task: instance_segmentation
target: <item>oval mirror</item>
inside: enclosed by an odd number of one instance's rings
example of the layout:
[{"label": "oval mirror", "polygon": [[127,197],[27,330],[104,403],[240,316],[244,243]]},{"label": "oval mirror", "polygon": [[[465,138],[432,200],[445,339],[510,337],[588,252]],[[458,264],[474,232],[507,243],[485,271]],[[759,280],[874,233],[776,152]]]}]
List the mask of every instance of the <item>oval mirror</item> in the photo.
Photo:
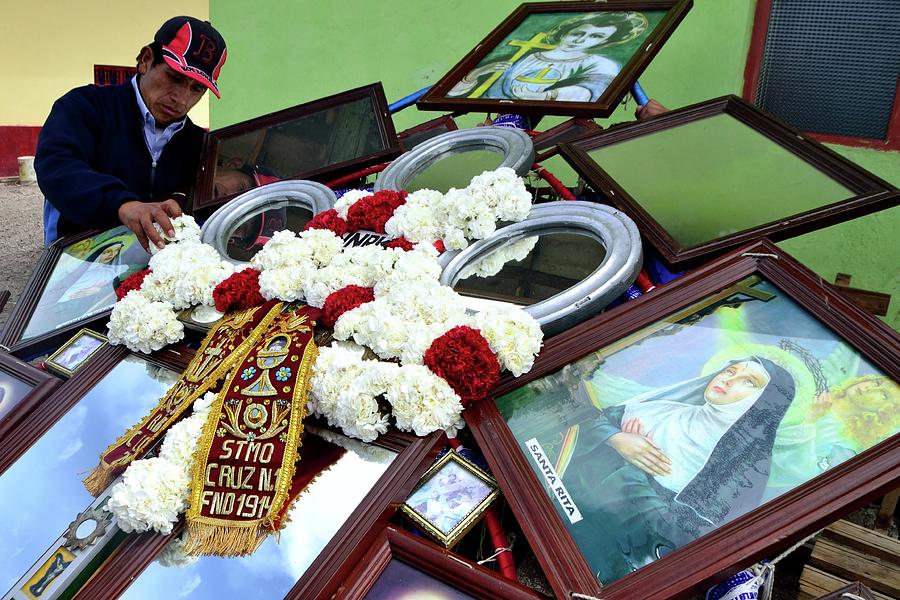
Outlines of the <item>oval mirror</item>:
[{"label": "oval mirror", "polygon": [[637,276],[642,264],[640,237],[635,223],[617,209],[590,202],[562,201],[535,205],[525,220],[500,228],[491,237],[478,241],[462,251],[444,253],[440,258],[443,269],[441,283],[449,286],[465,297],[469,308],[477,311],[497,302],[520,306],[537,320],[547,335],[552,335],[592,316],[624,292]]},{"label": "oval mirror", "polygon": [[404,190],[410,192],[426,188],[446,192],[452,187],[465,188],[473,177],[486,171],[504,167],[512,168],[519,176],[525,175],[534,163],[534,149],[530,137],[520,129],[504,127],[480,127],[450,132],[437,136],[418,145],[395,160],[376,178],[374,190]]},{"label": "oval mirror", "polygon": [[302,180],[289,180],[269,184],[249,191],[233,199],[218,209],[206,222],[201,229],[201,239],[215,248],[223,258],[237,265],[246,265],[271,237],[275,232],[287,229],[299,233],[315,214],[332,208],[336,199],[334,192],[320,183]]}]

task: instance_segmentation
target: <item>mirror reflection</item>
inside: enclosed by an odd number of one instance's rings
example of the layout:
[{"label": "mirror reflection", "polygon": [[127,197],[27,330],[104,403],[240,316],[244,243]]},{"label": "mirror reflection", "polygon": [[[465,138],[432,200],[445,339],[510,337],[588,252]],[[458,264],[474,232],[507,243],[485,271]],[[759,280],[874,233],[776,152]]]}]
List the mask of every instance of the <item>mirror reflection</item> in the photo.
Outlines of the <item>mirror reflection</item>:
[{"label": "mirror reflection", "polygon": [[247,262],[258,253],[275,232],[287,229],[299,233],[312,218],[313,214],[311,210],[295,204],[290,204],[286,199],[279,202],[275,202],[262,211],[246,216],[231,232],[228,238],[226,252],[230,258]]},{"label": "mirror reflection", "polygon": [[95,500],[82,485],[83,473],[94,467],[101,452],[115,439],[149,412],[177,377],[177,373],[157,367],[133,355],[129,355],[115,367],[57,422],[0,477],[0,513],[4,535],[0,536],[0,591],[8,590],[80,513]]},{"label": "mirror reflection", "polygon": [[[281,598],[289,591],[368,493],[396,456],[393,452],[374,446],[347,440],[348,449],[331,466],[319,474],[291,507],[290,520],[281,532],[279,544],[271,535],[251,556],[231,558],[205,556],[180,568],[165,567],[159,561],[152,563],[127,590],[122,597],[129,600],[186,597],[194,599],[258,598],[264,589],[264,598]],[[304,441],[301,462],[314,460],[313,456],[303,453],[315,446],[325,453],[336,450],[335,446],[309,434]]]},{"label": "mirror reflection", "polygon": [[729,114],[720,114],[625,140],[589,151],[589,156],[603,169],[682,247],[689,247],[853,197],[854,192],[791,151]]},{"label": "mirror reflection", "polygon": [[91,535],[94,532],[98,525],[97,521],[93,519],[86,519],[80,524],[76,530],[75,535],[78,539],[84,539]]},{"label": "mirror reflection", "polygon": [[384,147],[377,118],[377,108],[371,98],[365,97],[334,106],[281,123],[220,140],[216,157],[213,198],[228,196],[280,179],[293,178],[366,155],[382,151]]},{"label": "mirror reflection", "polygon": [[460,591],[405,563],[392,558],[364,599],[366,600],[394,600],[406,598],[418,598],[430,600],[474,600],[474,597]]},{"label": "mirror reflection", "polygon": [[478,309],[485,300],[524,306],[534,304],[550,298],[575,285],[600,267],[606,255],[606,249],[599,240],[592,236],[571,231],[551,231],[516,239],[480,256],[462,268],[453,287],[456,292],[468,298],[470,307]]},{"label": "mirror reflection", "polygon": [[450,188],[464,188],[469,185],[473,177],[485,171],[493,170],[499,167],[504,159],[503,153],[496,150],[479,147],[478,149],[466,150],[459,152],[455,151],[444,155],[438,160],[412,179],[404,188],[409,192],[424,189],[431,189],[443,192],[447,192]]}]

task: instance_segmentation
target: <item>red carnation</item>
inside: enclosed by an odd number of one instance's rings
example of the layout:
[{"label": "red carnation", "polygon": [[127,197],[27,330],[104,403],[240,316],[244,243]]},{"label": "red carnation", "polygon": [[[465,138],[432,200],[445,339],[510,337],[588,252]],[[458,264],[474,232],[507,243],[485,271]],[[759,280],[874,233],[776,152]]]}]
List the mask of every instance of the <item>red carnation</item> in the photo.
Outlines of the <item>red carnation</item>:
[{"label": "red carnation", "polygon": [[347,233],[349,229],[346,221],[340,217],[335,209],[329,209],[329,210],[318,213],[304,226],[304,231],[312,229],[326,229],[332,231],[335,235],[339,237]]},{"label": "red carnation", "polygon": [[236,272],[218,284],[213,291],[213,297],[216,309],[221,312],[226,313],[236,310],[246,309],[263,304],[265,300],[260,293],[259,280],[259,272],[252,268],[247,268],[241,271]]},{"label": "red carnation", "polygon": [[478,330],[468,326],[457,326],[433,341],[424,356],[424,364],[434,373],[445,380],[461,398],[463,407],[486,396],[491,389],[500,381],[500,365],[495,355],[491,350],[487,341]]},{"label": "red carnation", "polygon": [[374,301],[374,289],[355,285],[349,285],[328,295],[322,307],[322,316],[321,321],[325,326],[333,328],[337,319],[346,312],[368,302]]},{"label": "red carnation", "polygon": [[133,273],[123,280],[115,290],[117,301],[121,300],[131,291],[140,289],[146,276],[148,276],[152,271],[148,268]]},{"label": "red carnation", "polygon": [[433,245],[438,252],[440,254],[446,251],[445,243],[441,240],[437,240]]},{"label": "red carnation", "polygon": [[413,243],[408,240],[404,237],[399,237],[392,240],[384,246],[387,248],[399,248],[406,252],[413,250],[414,246]]},{"label": "red carnation", "polygon": [[347,213],[347,222],[351,230],[355,231],[360,229],[373,231],[379,233],[385,233],[384,227],[386,222],[392,217],[396,208],[404,204],[407,193],[403,191],[384,190],[362,198],[350,206]]}]

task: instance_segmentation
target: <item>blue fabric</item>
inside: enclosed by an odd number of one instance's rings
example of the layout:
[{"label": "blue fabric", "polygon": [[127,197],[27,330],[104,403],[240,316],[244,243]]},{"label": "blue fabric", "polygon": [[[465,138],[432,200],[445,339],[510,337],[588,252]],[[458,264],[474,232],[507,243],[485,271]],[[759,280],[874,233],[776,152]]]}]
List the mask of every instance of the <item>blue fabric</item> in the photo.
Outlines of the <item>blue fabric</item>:
[{"label": "blue fabric", "polygon": [[154,163],[158,161],[164,147],[178,131],[182,129],[186,121],[186,117],[169,125],[162,129],[158,128],[154,117],[145,104],[139,91],[137,74],[131,80],[140,113],[143,117],[144,126],[143,130],[145,141]]},{"label": "blue fabric", "polygon": [[[188,192],[196,177],[204,131],[187,119],[182,129],[173,135],[162,151],[155,168],[143,134],[144,123],[131,81],[121,85],[101,87],[90,85],[74,89],[56,101],[40,133],[35,160],[38,183],[51,208],[56,210],[56,232],[45,228],[45,240],[49,241],[85,229],[106,229],[119,225],[118,208],[129,200],[154,201],[169,197],[174,192]],[[51,225],[54,219],[53,210],[45,210],[45,226]]]},{"label": "blue fabric", "polygon": [[57,234],[57,227],[59,216],[59,212],[45,198],[44,201],[43,217],[44,235],[44,247],[48,246],[59,237]]}]

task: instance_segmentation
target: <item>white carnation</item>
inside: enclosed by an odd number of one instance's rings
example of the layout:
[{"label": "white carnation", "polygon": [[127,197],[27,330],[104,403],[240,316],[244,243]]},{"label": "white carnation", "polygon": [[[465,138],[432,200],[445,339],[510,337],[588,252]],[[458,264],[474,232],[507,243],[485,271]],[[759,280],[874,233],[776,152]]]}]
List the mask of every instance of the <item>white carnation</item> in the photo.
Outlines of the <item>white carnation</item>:
[{"label": "white carnation", "polygon": [[367,197],[373,194],[373,192],[367,190],[353,189],[344,193],[341,197],[337,199],[333,207],[342,219],[347,219],[347,212],[350,206],[362,198]]},{"label": "white carnation", "polygon": [[178,320],[172,305],[167,302],[153,302],[144,297],[140,291],[133,290],[115,305],[110,316],[108,338],[111,344],[116,345],[123,344],[131,350],[149,353],[182,339],[184,332],[183,324]]},{"label": "white carnation", "polygon": [[537,321],[521,309],[514,307],[492,307],[469,317],[472,326],[479,329],[488,342],[491,349],[496,355],[502,367],[518,377],[531,369],[542,344],[543,334]]},{"label": "white carnation", "polygon": [[163,458],[156,457],[134,461],[125,472],[122,480],[114,486],[106,506],[116,517],[120,528],[127,533],[153,530],[163,534],[170,533],[179,516],[186,508],[190,485],[190,478],[187,471],[181,465],[176,465]]},{"label": "white carnation", "polygon": [[423,436],[438,430],[450,430],[454,435],[461,422],[462,405],[459,397],[445,381],[431,372],[428,368],[420,365],[403,365],[391,380],[385,395],[392,407],[392,412],[398,428],[405,431],[413,431],[416,435]]}]

